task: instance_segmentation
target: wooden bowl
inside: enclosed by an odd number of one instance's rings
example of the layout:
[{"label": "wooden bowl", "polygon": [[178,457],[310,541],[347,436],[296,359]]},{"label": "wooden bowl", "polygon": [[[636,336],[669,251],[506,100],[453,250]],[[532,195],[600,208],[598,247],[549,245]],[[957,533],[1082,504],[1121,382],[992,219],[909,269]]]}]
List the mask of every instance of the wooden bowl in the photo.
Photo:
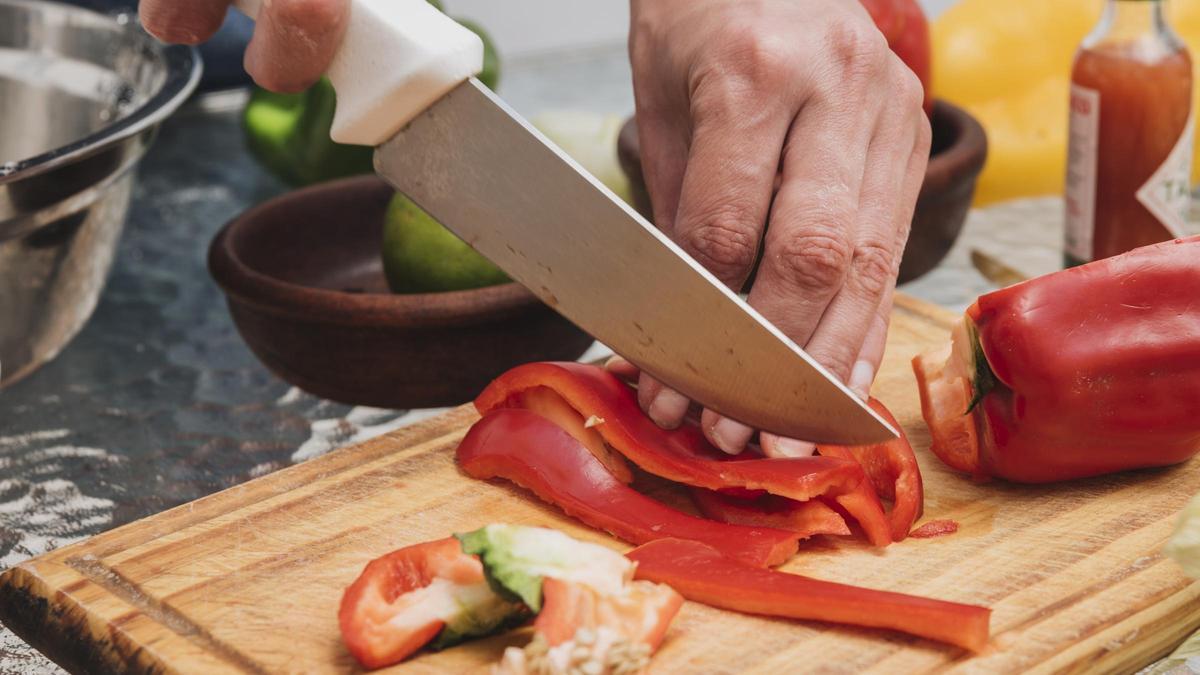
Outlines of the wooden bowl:
[{"label": "wooden bowl", "polygon": [[[931,155],[914,214],[911,231],[899,272],[899,282],[911,281],[929,272],[945,257],[960,233],[970,207],[977,179],[987,157],[987,140],[983,127],[967,112],[947,102],[937,100],[931,117],[932,137]],[[652,213],[641,167],[636,118],[630,118],[621,129],[618,140],[618,157],[623,170],[630,180],[635,208],[650,220]]]},{"label": "wooden bowl", "polygon": [[388,290],[381,264],[382,217],[394,191],[376,176],[362,176],[312,186],[277,197],[241,214],[220,231],[210,246],[208,261],[211,274],[227,295],[228,306],[240,334],[259,359],[277,375],[307,392],[343,403],[392,408],[448,406],[470,401],[488,382],[514,365],[537,360],[575,360],[594,340],[545,305],[519,284],[511,283],[467,291],[394,295]]}]

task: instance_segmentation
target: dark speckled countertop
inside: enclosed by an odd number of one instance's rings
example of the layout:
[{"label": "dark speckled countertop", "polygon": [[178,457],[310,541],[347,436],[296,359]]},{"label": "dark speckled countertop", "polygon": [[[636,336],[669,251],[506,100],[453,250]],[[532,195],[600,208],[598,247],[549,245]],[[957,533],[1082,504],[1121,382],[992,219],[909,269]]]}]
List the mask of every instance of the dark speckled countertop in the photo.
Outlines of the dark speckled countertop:
[{"label": "dark speckled countertop", "polygon": [[[205,266],[206,247],[217,230],[238,212],[285,189],[245,154],[238,119],[242,94],[215,94],[191,103],[164,126],[159,139],[142,164],[128,222],[109,284],[91,322],[53,363],[0,393],[0,570],[49,550],[395,428],[439,411],[394,411],[340,405],[304,394],[268,373],[241,342]],[[1029,200],[973,213],[960,242],[942,267],[902,290],[958,310],[990,286],[968,265],[967,252],[974,246],[994,254],[1027,273],[1047,272],[1059,263],[1060,201]],[[525,115],[562,107],[628,115],[633,106],[623,45],[566,57],[531,59],[509,64],[500,93]],[[53,672],[57,667],[0,627],[0,674]]]}]

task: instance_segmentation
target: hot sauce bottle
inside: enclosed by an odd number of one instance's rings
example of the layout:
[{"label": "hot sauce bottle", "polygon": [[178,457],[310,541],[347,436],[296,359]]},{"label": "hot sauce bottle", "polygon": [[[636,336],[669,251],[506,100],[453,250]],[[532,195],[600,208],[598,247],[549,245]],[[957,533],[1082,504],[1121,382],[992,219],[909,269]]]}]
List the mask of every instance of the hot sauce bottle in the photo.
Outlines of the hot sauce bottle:
[{"label": "hot sauce bottle", "polygon": [[1192,62],[1185,45],[1166,23],[1163,0],[1108,0],[1100,23],[1079,47],[1072,71],[1068,165],[1066,181],[1066,264],[1075,265],[1111,256],[1145,245],[1197,232],[1186,220],[1190,201],[1190,177],[1193,147]]}]

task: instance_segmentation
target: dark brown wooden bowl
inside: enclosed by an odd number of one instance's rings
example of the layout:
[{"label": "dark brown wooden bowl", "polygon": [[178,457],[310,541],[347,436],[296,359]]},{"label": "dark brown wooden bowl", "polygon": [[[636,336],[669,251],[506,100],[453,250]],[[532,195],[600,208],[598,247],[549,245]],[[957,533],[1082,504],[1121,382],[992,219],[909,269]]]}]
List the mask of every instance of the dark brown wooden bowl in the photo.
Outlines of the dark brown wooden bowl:
[{"label": "dark brown wooden bowl", "polygon": [[393,190],[376,176],[362,176],[308,187],[275,198],[241,214],[222,229],[210,247],[208,261],[211,274],[226,294],[229,308],[241,336],[262,362],[281,378],[312,394],[344,403],[391,408],[448,406],[470,401],[491,379],[517,364],[541,360],[575,360],[594,340],[515,283],[464,291],[416,294],[391,294],[387,287],[380,258],[383,216]]},{"label": "dark brown wooden bowl", "polygon": [[[937,100],[931,117],[932,137],[931,155],[914,214],[911,231],[899,272],[899,282],[911,281],[929,272],[945,257],[959,235],[970,207],[978,176],[983,168],[987,153],[987,139],[983,127],[967,112],[947,102]],[[618,140],[618,156],[622,169],[630,180],[635,208],[648,219],[653,217],[641,167],[636,118],[630,118],[621,129]]]}]

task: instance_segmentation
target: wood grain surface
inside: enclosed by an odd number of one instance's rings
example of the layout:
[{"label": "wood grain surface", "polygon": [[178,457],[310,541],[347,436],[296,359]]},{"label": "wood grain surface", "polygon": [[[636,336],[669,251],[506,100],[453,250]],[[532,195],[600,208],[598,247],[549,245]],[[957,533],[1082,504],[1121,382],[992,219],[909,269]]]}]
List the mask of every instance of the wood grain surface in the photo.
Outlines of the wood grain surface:
[{"label": "wood grain surface", "polygon": [[[458,473],[452,451],[476,416],[465,406],[438,418],[350,447],[106,533],[18,565],[0,576],[0,620],[67,668],[78,672],[347,672],[356,667],[340,642],[335,616],[340,594],[368,560],[399,547],[496,522],[543,524],[624,550],[625,545],[579,525],[507,482],[476,482]],[[928,492],[924,519],[955,519],[961,530],[945,538],[910,539],[880,551],[848,538],[810,540],[784,569],[825,579],[993,607],[992,645],[974,658],[957,649],[890,632],[744,616],[688,602],[654,662],[654,673],[906,672],[1115,672],[1132,670],[1164,654],[1200,624],[1200,583],[1191,582],[1160,551],[1186,498],[1200,490],[1200,466],[1194,461],[1182,466],[1039,487],[975,483],[946,471],[930,453],[908,361],[914,353],[946,340],[951,316],[936,308],[899,298],[885,362],[874,393],[889,404],[917,448]],[[420,657],[395,669],[400,673],[471,672],[496,659],[503,646],[527,639],[519,632]],[[672,502],[680,496],[669,486],[650,484],[653,494]]]}]

